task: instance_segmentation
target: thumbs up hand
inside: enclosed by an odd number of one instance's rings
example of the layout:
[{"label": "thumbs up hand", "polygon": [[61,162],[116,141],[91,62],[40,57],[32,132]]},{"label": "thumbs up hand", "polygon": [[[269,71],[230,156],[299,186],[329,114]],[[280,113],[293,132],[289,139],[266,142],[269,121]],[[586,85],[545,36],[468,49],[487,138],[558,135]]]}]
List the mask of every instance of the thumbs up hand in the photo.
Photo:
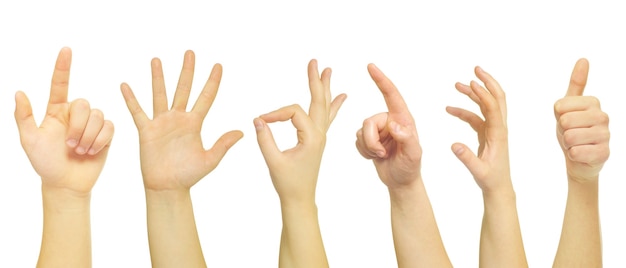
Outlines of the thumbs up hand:
[{"label": "thumbs up hand", "polygon": [[609,116],[601,110],[599,101],[596,97],[582,95],[586,85],[589,68],[589,62],[585,59],[580,59],[576,64],[572,73],[566,96],[555,103],[554,111],[557,122],[557,138],[565,156],[568,177],[579,182],[584,182],[597,180],[599,173],[609,156],[609,143],[610,133],[608,128]]}]

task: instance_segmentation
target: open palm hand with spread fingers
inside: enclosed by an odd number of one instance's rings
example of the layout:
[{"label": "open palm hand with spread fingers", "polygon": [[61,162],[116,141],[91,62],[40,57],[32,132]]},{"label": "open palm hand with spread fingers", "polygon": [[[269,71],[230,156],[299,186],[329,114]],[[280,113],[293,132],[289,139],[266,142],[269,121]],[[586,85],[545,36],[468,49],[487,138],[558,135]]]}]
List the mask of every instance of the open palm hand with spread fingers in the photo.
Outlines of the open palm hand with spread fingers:
[{"label": "open palm hand with spread fingers", "polygon": [[231,131],[222,135],[210,149],[206,150],[203,145],[201,135],[202,124],[216,96],[222,74],[222,67],[219,63],[214,66],[204,87],[191,111],[186,111],[194,74],[195,56],[192,51],[186,51],[182,69],[172,104],[169,110],[161,62],[158,58],[153,59],[151,64],[152,72],[153,102],[153,117],[151,121],[142,109],[129,86],[125,83],[121,85],[121,90],[139,133],[141,165],[145,188],[152,190],[169,190],[188,189],[213,170],[218,164],[227,152],[244,134],[240,131]]},{"label": "open palm hand with spread fingers", "polygon": [[64,189],[76,194],[83,195],[89,194],[103,168],[114,131],[112,122],[104,119],[104,115],[100,110],[92,109],[86,100],[80,99],[68,102],[68,89],[72,54],[70,48],[64,48],[59,52],[52,78],[50,94],[45,117],[39,127],[36,124],[30,103],[24,92],[17,92],[15,98],[16,102],[15,117],[20,134],[21,143],[34,169],[42,177],[42,186],[52,189]]}]

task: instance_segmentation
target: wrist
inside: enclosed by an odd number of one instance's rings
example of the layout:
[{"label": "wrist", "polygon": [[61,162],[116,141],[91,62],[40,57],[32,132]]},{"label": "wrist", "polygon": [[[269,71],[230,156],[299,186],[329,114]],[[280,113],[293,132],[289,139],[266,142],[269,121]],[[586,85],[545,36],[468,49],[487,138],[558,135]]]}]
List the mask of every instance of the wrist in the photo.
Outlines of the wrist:
[{"label": "wrist", "polygon": [[483,192],[483,198],[485,209],[500,207],[505,207],[516,206],[516,194],[512,187],[509,189],[503,189],[496,191]]},{"label": "wrist", "polygon": [[392,207],[403,207],[407,205],[414,205],[419,197],[426,196],[426,191],[422,179],[414,180],[411,184],[404,185],[400,187],[388,187],[390,198],[390,202]]},{"label": "wrist", "polygon": [[599,174],[597,174],[589,176],[582,176],[578,174],[572,174],[576,172],[570,172],[570,170],[567,171],[568,182],[569,184],[574,183],[581,185],[590,185],[597,184],[599,179]]},{"label": "wrist", "polygon": [[80,212],[89,210],[91,196],[90,192],[77,192],[69,189],[52,187],[42,186],[42,198],[44,209],[52,209],[58,212],[67,211],[71,211]]},{"label": "wrist", "polygon": [[386,178],[380,177],[387,187],[390,194],[397,194],[408,193],[420,188],[424,187],[422,179],[420,174],[415,174],[417,175],[406,176],[399,178]]},{"label": "wrist", "polygon": [[579,180],[573,179],[568,177],[568,191],[570,194],[574,194],[581,195],[579,194],[588,195],[593,195],[597,196],[597,195],[599,188],[598,177],[595,178],[595,180]]},{"label": "wrist", "polygon": [[305,209],[316,208],[316,202],[314,197],[300,198],[289,198],[279,197],[280,199],[280,203],[281,209]]},{"label": "wrist", "polygon": [[147,204],[150,206],[171,206],[177,204],[191,202],[190,189],[165,190],[155,190],[146,188],[145,192]]},{"label": "wrist", "polygon": [[285,203],[281,202],[281,212],[283,220],[283,224],[294,223],[294,221],[300,223],[305,222],[312,219],[317,223],[318,211],[317,205],[313,202],[295,202]]}]

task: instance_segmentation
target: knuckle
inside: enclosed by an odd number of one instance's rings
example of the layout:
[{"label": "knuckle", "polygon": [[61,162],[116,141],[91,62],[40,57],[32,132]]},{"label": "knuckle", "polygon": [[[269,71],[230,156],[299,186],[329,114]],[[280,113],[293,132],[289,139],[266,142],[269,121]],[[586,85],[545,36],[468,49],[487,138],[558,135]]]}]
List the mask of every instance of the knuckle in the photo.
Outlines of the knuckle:
[{"label": "knuckle", "polygon": [[598,121],[599,123],[608,125],[609,121],[609,117],[607,113],[601,111],[598,116]]},{"label": "knuckle", "polygon": [[90,116],[93,118],[102,119],[104,119],[104,115],[102,111],[98,109],[92,109],[91,112]]},{"label": "knuckle", "polygon": [[563,99],[561,99],[557,100],[554,104],[553,107],[555,114],[561,114],[563,103]]},{"label": "knuckle", "polygon": [[598,98],[594,96],[588,96],[589,101],[591,105],[596,107],[600,107],[600,102]]},{"label": "knuckle", "polygon": [[564,131],[563,135],[563,139],[564,145],[566,148],[572,147],[572,145],[576,143],[577,135],[576,137],[575,132],[571,131]]},{"label": "knuckle", "polygon": [[580,161],[581,153],[581,149],[580,151],[578,147],[573,147],[568,149],[568,155],[571,160],[578,162]]},{"label": "knuckle", "polygon": [[565,114],[561,116],[560,116],[558,120],[558,123],[560,127],[564,130],[568,130],[571,125],[571,120],[570,116],[567,115],[569,114]]}]

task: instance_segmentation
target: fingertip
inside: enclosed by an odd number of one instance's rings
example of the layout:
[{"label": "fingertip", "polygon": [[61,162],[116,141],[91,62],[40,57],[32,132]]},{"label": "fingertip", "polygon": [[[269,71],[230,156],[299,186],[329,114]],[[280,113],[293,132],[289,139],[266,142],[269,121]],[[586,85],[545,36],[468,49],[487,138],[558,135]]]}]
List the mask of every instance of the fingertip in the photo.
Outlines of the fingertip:
[{"label": "fingertip", "polygon": [[21,91],[17,91],[14,96],[16,104],[17,104],[23,99],[26,97],[25,93]]},{"label": "fingertip", "polygon": [[475,66],[474,70],[476,74],[478,74],[484,72],[481,67],[477,65],[478,66]]},{"label": "fingertip", "polygon": [[455,107],[450,106],[446,106],[445,108],[446,112],[452,115],[454,111]]},{"label": "fingertip", "polygon": [[157,57],[155,57],[151,59],[151,65],[153,68],[157,68],[161,66],[161,62],[159,58]]},{"label": "fingertip", "polygon": [[342,105],[345,100],[347,99],[347,95],[342,93],[342,94],[339,95],[335,97],[335,98],[332,102],[332,104],[337,103],[338,105]]},{"label": "fingertip", "polygon": [[322,73],[322,77],[323,77],[327,79],[331,77],[332,73],[332,69],[330,67],[326,67],[323,71]]},{"label": "fingertip", "polygon": [[189,49],[185,51],[185,57],[188,59],[190,59],[195,56],[195,54],[193,50]]},{"label": "fingertip", "polygon": [[453,145],[452,143],[451,149],[455,155],[460,156],[465,152],[465,149],[463,145],[459,143],[454,143]]},{"label": "fingertip", "polygon": [[476,89],[474,88],[479,86],[479,83],[476,81],[475,80],[471,80],[470,83],[470,88],[474,89]]},{"label": "fingertip", "polygon": [[238,130],[232,130],[227,133],[231,138],[231,146],[235,144],[240,140],[242,139],[244,135],[242,131]]},{"label": "fingertip", "polygon": [[259,117],[258,117],[253,120],[254,127],[255,125],[255,131],[256,129],[257,133],[263,130],[265,125],[265,122]]}]

